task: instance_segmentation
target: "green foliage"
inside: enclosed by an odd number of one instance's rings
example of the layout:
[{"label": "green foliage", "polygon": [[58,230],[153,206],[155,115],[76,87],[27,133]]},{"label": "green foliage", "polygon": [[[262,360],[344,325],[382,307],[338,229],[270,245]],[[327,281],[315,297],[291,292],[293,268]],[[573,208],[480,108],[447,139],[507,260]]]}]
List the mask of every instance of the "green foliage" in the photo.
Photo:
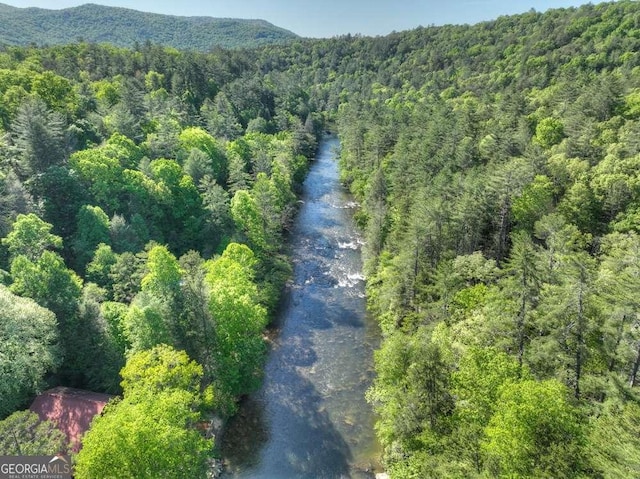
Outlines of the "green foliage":
[{"label": "green foliage", "polygon": [[49,110],[45,102],[37,97],[26,100],[20,107],[12,124],[13,140],[20,156],[20,170],[22,174],[27,175],[42,173],[49,167],[60,163],[64,159],[66,147],[64,135],[65,120],[59,113]]},{"label": "green foliage", "polygon": [[[583,392],[581,388],[586,366],[590,360],[589,356],[596,352],[588,346],[592,336],[597,333],[601,319],[601,314],[595,301],[594,274],[594,261],[585,253],[577,253],[566,258],[559,265],[559,284],[548,284],[543,288],[540,309],[538,327],[541,334],[535,340],[536,350],[543,354],[532,355],[532,362],[539,371],[557,371],[557,376],[563,376],[574,391],[575,398],[579,398]],[[594,390],[586,393],[596,394]]]},{"label": "green foliage", "polygon": [[65,246],[72,246],[73,236],[77,227],[77,215],[81,207],[88,202],[88,192],[76,174],[65,165],[57,165],[49,168],[43,173],[29,179],[30,192],[43,205],[41,217],[54,226],[54,231],[63,238]]},{"label": "green foliage", "polygon": [[[258,387],[266,348],[262,335],[268,319],[267,309],[274,311],[291,267],[281,254],[283,231],[292,221],[297,189],[304,178],[307,160],[301,153],[312,156],[323,115],[310,111],[312,99],[304,87],[286,76],[278,79],[270,75],[260,52],[211,50],[209,41],[223,30],[234,35],[259,32],[249,43],[271,43],[273,27],[259,21],[206,21],[194,26],[192,19],[170,19],[118,9],[88,6],[63,12],[64,27],[50,27],[60,20],[59,12],[0,8],[4,26],[17,21],[10,45],[47,26],[49,45],[80,36],[87,39],[106,24],[119,43],[132,43],[142,24],[156,33],[180,31],[174,41],[188,43],[190,49],[201,49],[205,40],[207,53],[186,52],[145,42],[130,50],[92,42],[42,48],[8,46],[0,56],[0,120],[5,137],[0,143],[0,231],[3,236],[3,278],[12,292],[34,299],[56,315],[60,351],[55,366],[47,368],[49,383],[120,393],[117,374],[127,357],[162,344],[183,348],[203,365],[203,383],[220,415],[233,412],[238,397]],[[231,199],[242,188],[250,197],[248,208],[233,210]],[[241,136],[251,119],[266,125],[265,132]],[[83,21],[97,18],[102,19],[90,34],[80,32]],[[245,239],[257,253],[231,243]],[[69,35],[69,15],[81,18]],[[8,402],[6,415],[19,405]],[[239,220],[255,216],[260,224]],[[223,251],[221,258],[203,261]],[[197,29],[199,38],[188,37]]]},{"label": "green foliage", "polygon": [[181,291],[182,303],[179,319],[179,328],[184,333],[181,339],[187,354],[203,366],[206,383],[210,382],[215,373],[215,365],[213,359],[213,353],[215,349],[215,341],[214,322],[209,310],[209,289],[205,279],[207,272],[204,259],[196,251],[191,251],[181,257],[179,261],[182,269]]},{"label": "green foliage", "polygon": [[233,140],[242,134],[242,126],[239,122],[233,105],[227,96],[224,92],[219,92],[212,101],[208,99],[204,102],[201,109],[201,113],[206,122],[207,130],[215,136],[229,140]]},{"label": "green foliage", "polygon": [[581,447],[583,439],[583,433],[576,410],[568,403],[566,388],[559,382],[552,380],[539,382],[531,380],[508,384],[501,389],[495,412],[486,430],[487,440],[483,445],[483,450],[489,463],[489,470],[498,477],[543,477],[551,475],[557,477],[581,477]]},{"label": "green foliage", "polygon": [[540,121],[536,127],[535,141],[544,148],[548,148],[559,143],[564,136],[564,125],[558,118],[545,118]]},{"label": "green foliage", "polygon": [[226,183],[227,171],[226,159],[222,150],[215,139],[204,130],[196,127],[183,129],[179,137],[180,146],[183,151],[183,156],[189,155],[194,149],[202,152],[206,154],[210,162],[210,171],[206,171],[221,184]]},{"label": "green foliage", "polygon": [[109,331],[109,333],[117,344],[119,349],[124,352],[128,345],[126,341],[124,327],[124,319],[128,310],[127,305],[123,303],[105,301],[100,304],[100,312],[106,323]]},{"label": "green foliage", "polygon": [[187,157],[184,161],[184,170],[193,180],[195,184],[199,184],[206,176],[211,177],[213,173],[209,156],[197,148],[193,148],[189,153]]},{"label": "green foliage", "polygon": [[45,71],[40,74],[35,76],[32,82],[31,87],[32,92],[44,101],[48,108],[55,111],[63,111],[68,110],[73,111],[77,108],[75,94],[72,82],[68,79],[49,71]]},{"label": "green foliage", "polygon": [[118,209],[120,205],[118,199],[118,195],[119,191],[122,187],[122,182],[123,168],[120,161],[120,154],[124,152],[107,146],[80,151],[73,154],[70,159],[70,164],[83,181],[88,185],[90,193],[98,205],[109,213]]},{"label": "green foliage", "polygon": [[53,311],[61,324],[63,334],[76,332],[65,328],[71,323],[77,311],[77,303],[81,293],[82,281],[80,277],[66,267],[62,258],[56,253],[46,250],[35,262],[24,256],[18,256],[11,264],[11,274],[13,281],[11,289],[14,293],[34,299],[38,304]]},{"label": "green foliage", "polygon": [[37,259],[48,249],[62,247],[62,238],[51,233],[53,225],[47,223],[40,219],[37,215],[31,213],[27,215],[18,215],[8,235],[2,239],[3,245],[7,246],[9,252],[14,258],[21,255],[32,261]]},{"label": "green foliage", "polygon": [[12,224],[18,214],[23,214],[34,209],[33,198],[28,192],[23,184],[14,172],[11,171],[4,175],[0,174],[0,189],[2,197],[2,201],[0,201],[0,234],[3,238],[9,232]]},{"label": "green foliage", "polygon": [[[54,227],[42,231],[33,253],[7,251],[14,289],[56,309],[61,330],[90,332],[102,359],[110,347],[133,354],[163,343],[183,348],[203,366],[203,383],[212,384],[217,412],[234,412],[237,397],[257,387],[264,348],[261,331],[290,270],[280,248],[295,209],[295,196],[313,149],[325,121],[341,136],[341,176],[358,200],[357,222],[364,230],[368,306],[383,328],[383,343],[376,357],[377,378],[368,396],[380,415],[378,428],[389,472],[396,477],[511,477],[633,476],[632,429],[640,363],[637,312],[638,216],[638,67],[637,2],[623,1],[541,13],[531,12],[474,25],[420,28],[376,38],[346,36],[247,51],[180,52],[146,43],[133,51],[87,43],[41,49],[9,47],[0,56],[0,120],[11,137],[0,143],[4,189],[0,209],[3,234],[19,215],[38,211]],[[86,277],[106,288],[85,287],[82,297],[45,281],[55,269],[63,286],[77,257],[88,264]],[[79,226],[76,216],[92,204],[108,215],[108,236],[75,242],[93,229]],[[77,382],[108,384],[96,369],[76,364]],[[621,440],[607,451],[605,428],[612,428]],[[74,350],[70,335],[62,334],[64,350]],[[568,406],[567,389],[580,401]],[[60,135],[69,123],[67,142]],[[252,251],[232,242],[246,241]],[[46,236],[62,236],[63,245]]]},{"label": "green foliage", "polygon": [[635,89],[625,97],[625,115],[631,118],[635,119],[640,118],[640,89]]},{"label": "green foliage", "polygon": [[589,439],[589,446],[588,450],[591,464],[606,479],[620,479],[636,475],[640,469],[640,458],[638,446],[639,431],[638,431],[640,408],[637,403],[628,403],[623,405],[612,405],[593,422]]},{"label": "green foliage", "polygon": [[628,158],[621,158],[613,154],[609,154],[593,168],[593,176],[590,183],[594,196],[602,204],[611,219],[625,210],[631,203],[635,202],[640,192],[640,178],[637,171],[640,166],[640,155]]},{"label": "green foliage", "polygon": [[164,477],[187,478],[205,478],[207,469],[207,460],[211,452],[211,442],[203,438],[192,426],[199,416],[191,410],[193,397],[185,391],[171,391],[161,394],[147,402],[138,402],[126,400],[108,406],[102,416],[98,416],[93,423],[90,431],[83,440],[83,448],[77,457],[75,475],[79,478],[110,477],[114,470],[118,470],[118,476],[125,478],[149,478]]},{"label": "green foliage", "polygon": [[[377,429],[385,450],[385,464],[393,477],[599,477],[605,466],[589,465],[588,431],[580,431],[606,400],[636,402],[637,374],[640,369],[635,298],[637,245],[633,233],[638,225],[637,174],[637,56],[638,38],[628,31],[639,11],[635,2],[618,2],[540,13],[531,12],[478,25],[422,28],[376,40],[347,38],[323,45],[342,48],[325,73],[325,101],[337,106],[336,121],[341,141],[341,176],[361,204],[356,218],[364,230],[368,306],[383,328],[383,343],[376,359],[377,378],[369,394],[380,416]],[[451,409],[436,413],[437,432],[425,427],[411,398],[415,385],[407,384],[415,341],[426,345],[436,340],[447,368],[435,364],[412,379],[419,384],[450,370],[450,381],[442,386],[452,399]],[[515,423],[498,431],[498,422],[516,412],[505,412],[506,395],[514,395],[512,409],[532,412],[526,422],[536,427],[507,437],[507,430],[522,427]],[[545,397],[574,419],[558,420],[560,432],[545,424],[546,411],[534,405]],[[580,401],[569,407],[566,388]],[[609,470],[628,471],[622,459]],[[484,275],[481,260],[494,262]],[[603,44],[613,48],[619,56],[615,59]]]},{"label": "green foliage", "polygon": [[212,449],[212,442],[204,438],[194,427],[200,416],[198,411],[203,401],[199,388],[199,382],[202,376],[202,368],[183,352],[179,352],[167,345],[162,345],[147,351],[143,351],[131,356],[122,371],[124,399],[110,403],[101,416],[96,417],[83,441],[83,448],[77,457],[76,477],[110,477],[116,466],[120,477],[136,478],[171,477],[206,477],[208,462]]},{"label": "green foliage", "polygon": [[114,301],[130,303],[136,295],[140,290],[140,285],[144,272],[144,259],[139,255],[135,255],[129,252],[125,252],[117,256],[115,263],[110,267],[109,276],[112,286],[113,297]]},{"label": "green foliage", "polygon": [[443,349],[436,343],[431,341],[427,329],[422,329],[412,338],[398,332],[388,338],[375,356],[378,375],[367,397],[381,417],[376,427],[383,442],[393,448],[402,448],[410,458],[389,458],[391,462],[411,460],[411,456],[419,455],[422,450],[435,455],[442,451],[442,439],[449,432],[450,426],[449,418],[453,409],[454,399],[450,392],[451,368]]},{"label": "green foliage", "polygon": [[228,182],[230,191],[235,194],[239,190],[248,190],[251,180],[249,173],[251,156],[252,154],[250,145],[243,137],[234,141],[230,141],[227,145],[227,152],[229,175]]},{"label": "green foliage", "polygon": [[182,251],[197,243],[200,226],[200,221],[203,215],[201,198],[190,176],[186,175],[183,169],[177,162],[172,160],[159,159],[150,162],[151,175],[156,184],[146,186],[156,202],[158,208],[156,221],[162,232],[162,236],[172,243],[174,247]]},{"label": "green foliage", "polygon": [[252,246],[261,250],[265,250],[269,249],[271,243],[269,242],[268,233],[265,222],[258,208],[258,204],[248,191],[242,190],[238,190],[231,201],[231,214],[236,224],[244,233]]},{"label": "green foliage", "polygon": [[536,221],[546,214],[550,212],[553,206],[553,198],[554,192],[553,185],[547,176],[537,175],[531,184],[524,188],[523,192],[519,197],[515,198],[512,207],[512,213],[518,226],[532,232]]},{"label": "green foliage", "polygon": [[78,346],[78,341],[82,338],[78,321],[78,306],[82,289],[82,279],[76,274],[67,268],[62,258],[56,253],[46,250],[35,262],[22,255],[15,258],[11,264],[11,277],[13,281],[10,288],[13,293],[33,299],[38,304],[54,313],[58,324],[64,362],[59,372],[60,376],[73,381],[82,374],[75,363]]},{"label": "green foliage", "polygon": [[40,421],[38,415],[30,411],[17,411],[0,422],[0,454],[7,456],[50,456],[67,452],[68,446],[66,436],[51,421]]},{"label": "green foliage", "polygon": [[190,391],[199,391],[200,384],[203,376],[202,366],[191,360],[184,351],[177,351],[168,345],[164,344],[148,350],[142,351],[131,356],[121,372],[123,389],[125,396],[139,400],[143,398],[152,398],[153,396],[172,389]]},{"label": "green foliage", "polygon": [[459,363],[458,369],[453,375],[454,390],[459,400],[460,408],[458,413],[463,419],[476,423],[482,427],[486,426],[493,413],[496,406],[500,390],[503,385],[520,380],[522,376],[521,370],[516,361],[508,355],[489,348],[472,348],[464,354]]},{"label": "green foliage", "polygon": [[139,294],[132,303],[126,315],[123,319],[123,329],[127,344],[130,345],[129,350],[133,352],[140,352],[160,344],[172,344],[171,323],[170,312],[167,304],[163,302],[161,298],[156,298],[147,294]]},{"label": "green foliage", "polygon": [[154,246],[148,253],[146,269],[148,272],[142,279],[141,283],[142,291],[147,292],[159,298],[171,299],[178,291],[181,279],[181,271],[177,260],[168,250],[165,246]]},{"label": "green foliage", "polygon": [[110,280],[109,276],[112,268],[117,262],[117,257],[109,245],[102,243],[96,247],[92,260],[87,266],[87,279],[103,287],[110,286]]},{"label": "green foliage", "polygon": [[5,286],[0,286],[0,417],[5,417],[26,403],[44,384],[44,376],[54,371],[61,363],[60,337],[55,316],[52,312],[40,306],[30,299],[14,296]]},{"label": "green foliage", "polygon": [[296,38],[295,34],[262,20],[220,19],[214,18],[203,19],[199,17],[190,18],[146,13],[127,9],[89,4],[63,10],[27,9],[11,9],[0,11],[0,21],[8,26],[2,38],[3,43],[12,45],[43,44],[53,45],[70,43],[81,37],[90,43],[105,42],[124,47],[132,47],[137,43],[149,41],[180,49],[206,51],[215,46],[229,48],[248,47],[276,43],[284,43]]},{"label": "green foliage", "polygon": [[263,359],[266,352],[262,332],[267,323],[266,309],[258,303],[258,289],[254,282],[256,259],[252,251],[244,245],[232,243],[227,246],[222,256],[208,264],[207,282],[210,289],[209,311],[215,322],[215,349],[213,383],[216,401],[216,408],[227,414],[235,410],[234,398],[242,394],[246,394],[255,389],[259,384]]},{"label": "green foliage", "polygon": [[113,394],[121,393],[118,381],[118,373],[124,364],[126,344],[123,340],[122,326],[112,307],[103,307],[107,295],[105,290],[92,283],[88,283],[84,286],[78,306],[77,330],[82,331],[81,335],[67,342],[74,348],[69,360],[77,381],[91,390],[104,391]]},{"label": "green foliage", "polygon": [[212,245],[216,246],[222,242],[224,238],[230,235],[233,229],[233,220],[231,214],[229,193],[223,187],[219,185],[210,176],[205,176],[201,181],[199,185],[202,197],[203,207],[206,212],[205,219],[205,227],[207,232],[207,236],[211,239]]},{"label": "green foliage", "polygon": [[177,156],[178,144],[178,137],[181,128],[178,121],[170,117],[168,118],[162,118],[154,120],[153,131],[147,134],[147,138],[145,143],[146,149],[152,159],[163,158],[171,158]]},{"label": "green foliage", "polygon": [[87,264],[91,260],[98,245],[110,242],[109,231],[109,219],[105,212],[98,206],[94,206],[84,205],[80,210],[77,217],[77,229],[76,238],[72,247],[76,256],[76,263],[79,270],[84,270]]}]

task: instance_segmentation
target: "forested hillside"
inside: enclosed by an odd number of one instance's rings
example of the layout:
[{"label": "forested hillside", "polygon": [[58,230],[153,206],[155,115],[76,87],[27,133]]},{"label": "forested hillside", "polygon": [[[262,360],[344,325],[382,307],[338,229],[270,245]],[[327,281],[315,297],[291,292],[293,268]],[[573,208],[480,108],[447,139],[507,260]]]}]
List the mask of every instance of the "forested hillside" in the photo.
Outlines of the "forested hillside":
[{"label": "forested hillside", "polygon": [[[1,370],[0,412],[4,417],[24,405],[45,382],[123,393],[123,399],[97,422],[79,459],[79,477],[101,476],[104,457],[131,454],[132,419],[139,420],[140,435],[162,441],[161,429],[191,431],[201,409],[232,415],[238,397],[257,387],[264,348],[262,333],[289,270],[280,245],[294,209],[296,190],[323,124],[338,128],[342,143],[341,173],[361,205],[357,219],[364,232],[368,303],[383,332],[383,345],[376,355],[377,378],[367,397],[380,415],[377,429],[392,478],[459,477],[636,477],[640,470],[638,371],[640,367],[640,236],[640,5],[632,0],[507,17],[476,25],[421,28],[374,39],[350,36],[249,50],[193,54],[146,45],[134,51],[83,43],[46,49],[9,47],[0,54],[2,200],[0,215],[4,272]],[[202,466],[210,445],[187,433],[172,452]]]},{"label": "forested hillside", "polygon": [[640,469],[638,385],[640,354],[638,295],[640,289],[639,224],[640,190],[640,9],[637,2],[621,2],[539,14],[532,12],[475,26],[421,29],[368,43],[379,51],[371,82],[339,107],[343,176],[363,206],[359,218],[366,233],[366,263],[369,307],[381,324],[385,342],[376,356],[377,380],[367,396],[380,415],[378,427],[391,477],[636,477]]},{"label": "forested hillside", "polygon": [[147,13],[129,9],[90,4],[58,10],[35,8],[16,8],[0,3],[0,44],[17,45],[55,45],[72,43],[81,40],[98,43],[108,43],[116,46],[132,48],[137,44],[150,43],[180,49],[207,52],[217,47],[228,48],[255,47],[261,45],[288,42],[298,37],[294,33],[261,20],[254,20],[202,17],[184,17]]},{"label": "forested hillside", "polygon": [[248,60],[247,54],[192,55],[149,45],[139,52],[86,44],[44,49],[11,47],[0,53],[1,126],[0,227],[2,269],[0,339],[0,417],[12,416],[0,423],[1,437],[20,437],[3,445],[3,453],[51,454],[60,437],[33,435],[31,419],[14,411],[26,407],[37,392],[56,384],[124,395],[94,426],[78,459],[77,477],[105,477],[116,460],[124,477],[202,477],[207,469],[212,443],[193,428],[206,414],[227,417],[235,412],[238,399],[259,386],[266,346],[263,334],[290,271],[281,240],[295,211],[296,194],[324,121],[311,109],[306,94],[296,86],[270,83]]}]

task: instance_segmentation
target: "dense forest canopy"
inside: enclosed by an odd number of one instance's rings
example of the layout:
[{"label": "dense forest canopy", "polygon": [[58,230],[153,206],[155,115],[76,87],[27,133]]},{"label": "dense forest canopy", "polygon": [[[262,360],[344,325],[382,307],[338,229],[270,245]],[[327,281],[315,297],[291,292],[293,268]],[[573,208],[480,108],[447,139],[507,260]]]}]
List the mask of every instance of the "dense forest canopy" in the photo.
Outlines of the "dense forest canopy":
[{"label": "dense forest canopy", "polygon": [[[263,335],[291,269],[283,250],[283,238],[295,212],[296,196],[325,119],[299,85],[278,84],[255,67],[255,53],[218,51],[209,55],[188,53],[149,44],[136,51],[85,43],[56,47],[8,47],[0,53],[1,138],[0,145],[0,267],[2,274],[0,337],[0,416],[0,428],[19,439],[19,450],[58,451],[60,438],[41,427],[47,438],[37,438],[32,418],[21,412],[37,392],[54,385],[63,385],[122,395],[95,424],[78,459],[77,477],[101,477],[119,457],[131,458],[125,476],[201,477],[207,473],[213,442],[201,435],[203,420],[214,415],[226,417],[236,412],[238,399],[259,387],[266,347]],[[158,390],[140,388],[142,371],[152,375],[147,381]]]},{"label": "dense forest canopy", "polygon": [[638,179],[640,160],[638,117],[640,10],[635,1],[499,18],[476,26],[432,28],[395,35],[369,44],[388,53],[379,57],[373,54],[372,81],[340,105],[339,122],[343,142],[342,173],[363,206],[359,215],[366,237],[365,253],[369,307],[381,323],[385,341],[376,356],[377,377],[368,397],[380,415],[378,427],[391,477],[634,477],[640,468],[637,437],[640,340],[638,333]]},{"label": "dense forest canopy", "polygon": [[131,48],[136,44],[151,43],[179,49],[206,52],[216,48],[244,48],[276,43],[285,43],[297,38],[296,34],[262,20],[202,17],[186,17],[147,13],[129,9],[90,4],[58,10],[35,8],[18,8],[0,3],[0,44],[11,45],[54,45],[74,43],[81,39],[91,42],[104,43]]},{"label": "dense forest canopy", "polygon": [[[1,324],[3,355],[21,361],[24,367],[2,367],[3,383],[17,385],[2,392],[3,417],[21,407],[43,383],[72,385],[124,394],[88,435],[79,471],[91,478],[113,452],[100,447],[102,434],[124,450],[135,447],[116,431],[136,417],[143,438],[192,428],[204,410],[233,415],[237,398],[258,386],[264,348],[262,333],[290,270],[281,243],[295,209],[295,195],[323,127],[336,128],[341,136],[341,175],[361,204],[356,219],[364,231],[368,303],[384,334],[376,359],[377,377],[367,396],[379,415],[377,428],[390,477],[635,477],[640,469],[639,401],[640,340],[637,291],[640,286],[640,141],[640,5],[630,0],[506,17],[476,25],[421,28],[377,38],[344,37],[243,50],[187,53],[148,44],[131,50],[85,43],[45,48],[7,47],[0,54],[1,189],[0,222],[5,302],[23,311],[19,329],[10,313]],[[210,446],[189,433],[172,449],[177,457],[189,449],[194,467],[189,477],[202,473]],[[15,344],[27,340],[40,349],[37,355],[24,355]],[[26,419],[12,416],[11,424],[26,424]]]}]

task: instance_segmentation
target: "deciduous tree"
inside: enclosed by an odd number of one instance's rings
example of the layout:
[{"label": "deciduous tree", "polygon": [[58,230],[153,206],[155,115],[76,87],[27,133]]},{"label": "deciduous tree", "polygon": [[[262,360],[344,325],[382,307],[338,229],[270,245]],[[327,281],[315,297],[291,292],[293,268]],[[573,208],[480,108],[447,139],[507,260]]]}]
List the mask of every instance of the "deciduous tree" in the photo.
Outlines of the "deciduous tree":
[{"label": "deciduous tree", "polygon": [[63,432],[58,429],[56,425],[49,421],[41,421],[37,414],[27,410],[15,412],[0,422],[0,454],[7,456],[51,456],[61,453],[66,453],[68,448],[67,439]]},{"label": "deciduous tree", "polygon": [[16,297],[4,285],[0,288],[0,417],[4,417],[21,406],[44,385],[44,375],[55,371],[62,361],[59,334],[56,319],[52,312],[40,306],[32,299]]},{"label": "deciduous tree", "polygon": [[584,466],[581,448],[584,440],[582,428],[577,411],[567,402],[567,390],[562,384],[554,380],[542,381],[526,380],[519,382],[508,383],[501,389],[495,412],[486,429],[487,440],[483,444],[483,450],[487,460],[489,470],[495,477],[520,477],[524,478],[547,477],[579,477]]}]

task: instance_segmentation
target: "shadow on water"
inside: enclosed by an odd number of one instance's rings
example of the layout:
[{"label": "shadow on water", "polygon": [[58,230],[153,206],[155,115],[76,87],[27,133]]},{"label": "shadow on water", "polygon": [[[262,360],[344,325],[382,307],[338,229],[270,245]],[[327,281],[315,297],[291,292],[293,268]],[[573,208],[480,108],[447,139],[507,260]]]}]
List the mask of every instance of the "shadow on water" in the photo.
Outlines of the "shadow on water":
[{"label": "shadow on water", "polygon": [[[310,382],[296,372],[294,366],[280,371],[280,378],[286,385],[282,383],[273,386],[272,394],[279,396],[276,401],[271,400],[267,411],[264,401],[261,397],[248,398],[242,408],[242,412],[229,425],[230,430],[247,432],[247,436],[227,437],[222,451],[227,463],[227,477],[259,478],[325,478],[348,477],[350,458],[349,448],[340,434],[334,427],[328,413],[321,407],[322,397]],[[271,437],[265,423],[265,414],[288,418],[283,428],[277,432],[277,437]],[[268,461],[260,461],[265,454],[272,458]],[[288,436],[295,437],[295,441],[286,440]]]},{"label": "shadow on water", "polygon": [[[349,478],[353,458],[350,447],[336,428],[326,408],[325,402],[334,391],[321,391],[301,372],[300,367],[313,374],[318,357],[310,337],[314,330],[326,330],[339,325],[360,328],[363,323],[352,317],[353,313],[347,309],[334,305],[329,309],[323,301],[306,296],[304,300],[305,310],[310,313],[304,316],[292,302],[285,315],[287,324],[296,327],[287,331],[286,338],[275,339],[270,354],[270,360],[265,370],[265,381],[262,391],[257,395],[245,399],[238,415],[229,422],[228,431],[237,436],[225,435],[222,453],[227,462],[227,477],[260,478]],[[295,295],[295,291],[289,291],[287,295],[290,302]],[[260,461],[263,456],[270,456],[270,461]],[[269,429],[269,421],[279,427]],[[238,436],[239,431],[247,433]]]},{"label": "shadow on water", "polygon": [[373,477],[361,470],[376,468],[379,451],[373,432],[373,415],[363,396],[373,377],[372,351],[377,345],[379,332],[366,317],[363,282],[358,239],[347,204],[350,200],[339,184],[336,165],[331,153],[338,140],[325,141],[304,185],[303,203],[291,235],[291,247],[294,269],[292,283],[285,293],[279,315],[274,324],[278,329],[270,351],[262,389],[242,402],[238,415],[230,421],[219,446],[226,465],[225,478],[257,479],[322,478],[328,479]]}]

